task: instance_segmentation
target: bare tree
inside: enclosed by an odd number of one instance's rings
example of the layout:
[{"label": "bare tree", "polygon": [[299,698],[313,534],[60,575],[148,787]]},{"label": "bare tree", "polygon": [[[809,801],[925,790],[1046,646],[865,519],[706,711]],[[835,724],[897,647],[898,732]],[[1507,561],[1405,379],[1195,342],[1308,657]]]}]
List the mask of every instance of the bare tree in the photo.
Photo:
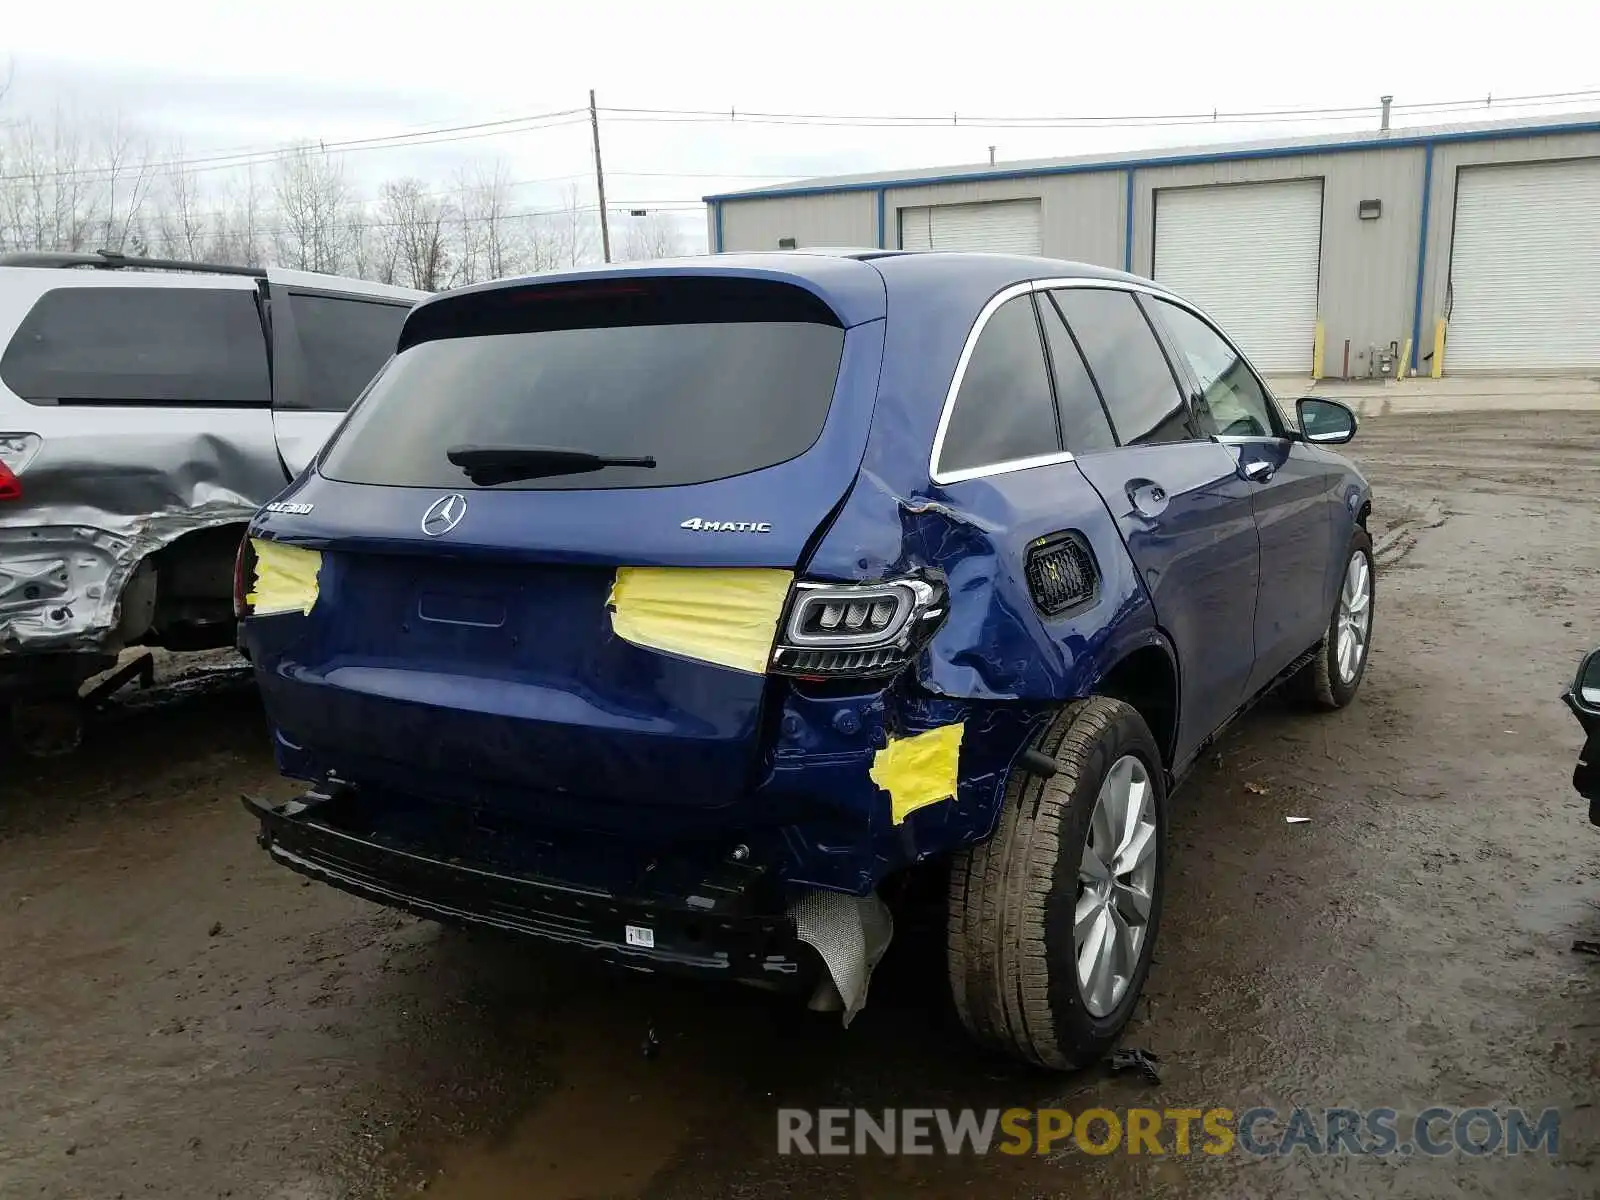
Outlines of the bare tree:
[{"label": "bare tree", "polygon": [[577,266],[593,260],[596,256],[594,252],[595,236],[594,220],[581,200],[581,195],[576,184],[569,184],[564,190],[562,209],[550,219],[555,234],[554,243],[555,261],[551,266]]},{"label": "bare tree", "polygon": [[[566,188],[559,206],[542,210],[517,206],[510,169],[500,160],[480,164],[458,173],[444,192],[417,178],[392,179],[380,187],[375,207],[363,207],[341,159],[310,143],[278,154],[266,170],[247,166],[218,175],[187,164],[181,144],[158,162],[142,132],[115,116],[91,136],[73,115],[59,112],[0,125],[0,249],[159,251],[170,256],[255,266],[270,262],[314,272],[348,273],[435,290],[496,277],[582,265],[599,257],[596,217],[576,185]],[[625,234],[621,252],[627,257],[651,257],[681,252],[681,234],[669,218],[651,216]]]},{"label": "bare tree", "polygon": [[159,244],[164,254],[195,260],[203,259],[210,249],[211,233],[215,226],[206,217],[220,215],[203,211],[204,201],[197,174],[183,168],[184,153],[181,143],[174,147],[171,158],[173,165],[165,173],[156,192],[154,221]]},{"label": "bare tree", "polygon": [[349,212],[354,197],[344,175],[343,164],[315,146],[303,145],[277,160],[273,190],[277,210],[273,244],[278,262],[297,269],[337,274],[346,267],[349,256]]},{"label": "bare tree", "polygon": [[104,169],[102,184],[104,190],[102,248],[118,252],[140,252],[148,242],[143,233],[143,211],[155,178],[154,157],[148,140],[129,128],[119,115],[111,120],[104,132],[99,157]]},{"label": "bare tree", "polygon": [[684,236],[676,220],[667,212],[652,210],[642,217],[629,218],[623,230],[620,259],[626,261],[676,257],[684,254]]},{"label": "bare tree", "polygon": [[394,258],[388,247],[384,229],[374,222],[361,204],[352,202],[344,218],[345,239],[348,250],[348,271],[357,277],[385,283],[395,283]]},{"label": "bare tree", "polygon": [[445,243],[445,224],[455,213],[447,202],[427,191],[425,183],[413,177],[388,182],[383,185],[379,219],[385,236],[393,247],[400,280],[415,288],[434,291],[446,286],[449,257]]},{"label": "bare tree", "polygon": [[502,160],[478,166],[457,176],[459,218],[455,273],[452,282],[459,285],[516,274],[522,267],[527,230],[517,230],[520,221],[511,204],[512,183],[509,170]]},{"label": "bare tree", "polygon": [[46,128],[33,119],[22,119],[6,130],[0,158],[5,163],[5,189],[0,194],[0,235],[12,249],[83,250],[95,235],[101,212],[97,204],[98,172],[80,134],[57,113]]}]

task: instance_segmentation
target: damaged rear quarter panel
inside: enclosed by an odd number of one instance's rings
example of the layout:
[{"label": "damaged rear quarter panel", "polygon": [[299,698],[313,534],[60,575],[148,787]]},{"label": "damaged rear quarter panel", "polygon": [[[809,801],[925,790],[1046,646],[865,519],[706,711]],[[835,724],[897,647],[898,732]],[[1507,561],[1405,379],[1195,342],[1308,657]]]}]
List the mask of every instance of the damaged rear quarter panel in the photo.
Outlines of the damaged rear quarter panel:
[{"label": "damaged rear quarter panel", "polygon": [[[811,578],[868,580],[900,574],[938,573],[950,587],[950,614],[928,646],[896,684],[869,699],[824,701],[792,697],[784,705],[778,750],[767,786],[779,792],[828,796],[827,807],[866,823],[870,853],[831,823],[797,823],[788,831],[790,856],[806,873],[795,881],[862,892],[895,869],[983,839],[992,832],[1013,762],[1061,704],[1091,693],[1108,670],[1136,648],[1161,642],[1150,601],[1129,562],[1105,506],[1072,462],[897,494],[873,466],[870,460],[806,572]],[[955,799],[922,807],[895,823],[890,793],[867,782],[876,753],[890,741],[958,723],[964,724]],[[1076,529],[1095,550],[1099,582],[1093,600],[1057,618],[1043,618],[1033,603],[1023,571],[1028,546],[1040,537]]]},{"label": "damaged rear quarter panel", "polygon": [[82,408],[27,406],[14,400],[5,421],[29,420],[43,444],[22,475],[23,500],[0,508],[0,650],[10,652],[94,650],[105,643],[118,622],[122,591],[142,560],[186,534],[203,529],[247,522],[255,509],[282,489],[286,481],[273,438],[270,409]]},{"label": "damaged rear quarter panel", "polygon": [[[915,664],[874,699],[853,705],[791,698],[784,706],[782,738],[768,786],[798,793],[824,791],[834,809],[852,809],[870,825],[871,858],[865,862],[844,837],[826,845],[826,836],[802,824],[790,828],[792,859],[810,866],[808,882],[862,891],[895,868],[981,840],[993,831],[1013,762],[1062,704],[1090,694],[1111,668],[1139,647],[1165,644],[1149,599],[1102,499],[1072,461],[939,486],[930,482],[929,456],[942,403],[967,333],[984,300],[1007,281],[997,280],[965,299],[932,289],[891,289],[886,345],[872,429],[857,481],[806,565],[806,577],[827,581],[871,582],[898,575],[932,573],[946,579],[951,612]],[[886,740],[964,722],[956,798],[917,809],[895,825],[888,793],[862,782]],[[1099,584],[1092,600],[1056,618],[1040,615],[1023,575],[1028,547],[1040,537],[1077,530],[1094,554]],[[944,270],[932,256],[908,266],[920,274]]]}]

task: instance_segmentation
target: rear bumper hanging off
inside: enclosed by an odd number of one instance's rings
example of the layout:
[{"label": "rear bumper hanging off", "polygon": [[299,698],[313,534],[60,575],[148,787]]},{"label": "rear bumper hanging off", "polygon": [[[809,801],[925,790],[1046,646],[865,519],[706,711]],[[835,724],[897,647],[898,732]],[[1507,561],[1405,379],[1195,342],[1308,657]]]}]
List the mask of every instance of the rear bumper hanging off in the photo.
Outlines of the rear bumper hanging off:
[{"label": "rear bumper hanging off", "polygon": [[821,968],[815,953],[798,939],[794,919],[784,912],[753,911],[738,871],[689,876],[665,870],[659,891],[637,896],[587,882],[581,884],[503,865],[466,860],[429,840],[426,849],[375,835],[357,835],[321,817],[328,798],[313,794],[279,806],[246,796],[243,805],[260,823],[258,841],[277,862],[301,874],[370,900],[439,921],[489,928],[587,950],[615,963],[635,969],[714,977],[799,990],[813,985]]}]

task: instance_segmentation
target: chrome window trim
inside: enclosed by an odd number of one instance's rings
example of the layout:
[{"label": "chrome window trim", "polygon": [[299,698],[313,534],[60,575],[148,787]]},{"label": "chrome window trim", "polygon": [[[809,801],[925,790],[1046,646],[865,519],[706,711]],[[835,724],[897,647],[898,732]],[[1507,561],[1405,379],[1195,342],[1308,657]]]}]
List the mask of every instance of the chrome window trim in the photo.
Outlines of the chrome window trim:
[{"label": "chrome window trim", "polygon": [[[979,313],[965,341],[944,400],[929,459],[930,477],[935,484],[943,485],[1024,468],[1005,462],[941,473],[939,466],[953,410],[954,401],[960,389],[978,340],[995,312],[1008,301],[1031,294],[1034,289],[1031,280],[1006,286],[989,299]],[[1036,456],[1022,460],[1030,466],[1045,465],[1035,460],[1044,456],[1059,461],[1070,461],[1070,455],[1060,451],[1057,455]],[[1041,363],[1046,362],[1041,346]]]},{"label": "chrome window trim", "polygon": [[1054,453],[1009,460],[932,475],[933,482],[943,485],[961,482],[971,479],[1075,461],[1072,452],[1060,451]]},{"label": "chrome window trim", "polygon": [[[1075,456],[1068,450],[945,472],[938,468],[955,401],[979,337],[995,312],[1006,302],[1022,295],[1061,289],[1086,288],[1142,294],[1173,304],[1199,318],[1237,354],[1254,376],[1284,430],[1292,429],[1262,373],[1203,309],[1152,282],[1088,277],[1052,277],[1010,284],[992,296],[979,313],[965,341],[943,403],[929,459],[931,482],[940,485],[1073,461]],[[1281,442],[1287,439],[1281,434],[1258,439],[1200,438],[1196,441],[1256,440]],[[1192,409],[1192,397],[1184,396],[1185,406]]]}]

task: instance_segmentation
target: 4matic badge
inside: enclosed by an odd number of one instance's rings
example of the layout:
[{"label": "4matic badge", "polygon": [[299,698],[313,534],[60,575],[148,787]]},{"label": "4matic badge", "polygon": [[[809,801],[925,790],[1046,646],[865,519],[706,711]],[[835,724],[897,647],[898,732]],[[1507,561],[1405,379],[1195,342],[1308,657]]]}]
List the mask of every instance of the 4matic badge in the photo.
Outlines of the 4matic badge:
[{"label": "4matic badge", "polygon": [[726,521],[708,521],[698,517],[694,517],[680,523],[680,527],[687,530],[711,532],[739,532],[770,533],[772,528],[770,522]]}]

